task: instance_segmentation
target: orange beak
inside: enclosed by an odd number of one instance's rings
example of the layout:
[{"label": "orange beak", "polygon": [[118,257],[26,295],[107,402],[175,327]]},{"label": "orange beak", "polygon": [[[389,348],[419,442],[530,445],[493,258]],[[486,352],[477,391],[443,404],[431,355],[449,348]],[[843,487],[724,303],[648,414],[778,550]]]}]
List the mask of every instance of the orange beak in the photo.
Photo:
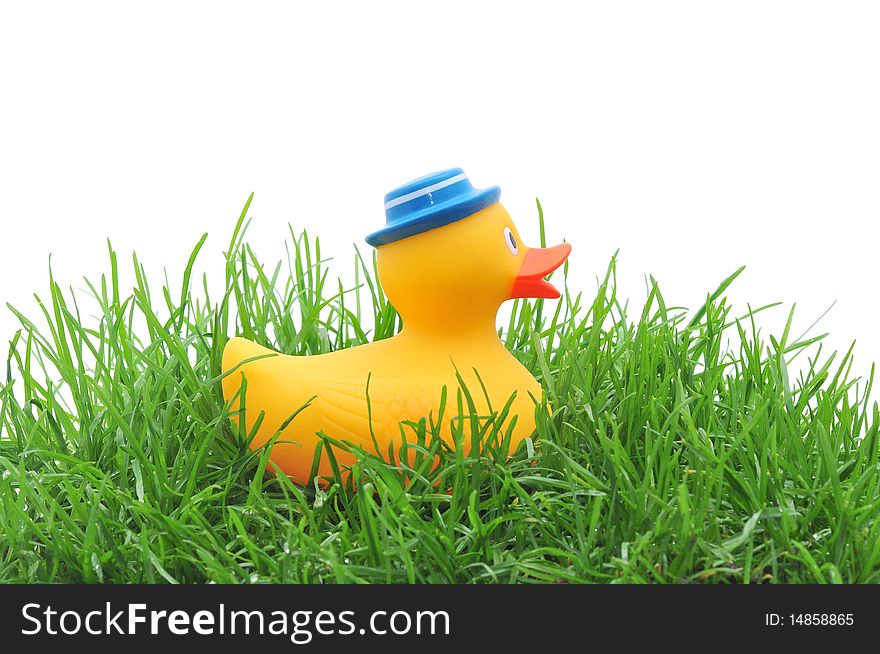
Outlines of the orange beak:
[{"label": "orange beak", "polygon": [[561,294],[553,285],[543,279],[562,265],[571,252],[571,246],[568,242],[548,248],[529,248],[511,290],[510,299],[519,298],[559,298]]}]

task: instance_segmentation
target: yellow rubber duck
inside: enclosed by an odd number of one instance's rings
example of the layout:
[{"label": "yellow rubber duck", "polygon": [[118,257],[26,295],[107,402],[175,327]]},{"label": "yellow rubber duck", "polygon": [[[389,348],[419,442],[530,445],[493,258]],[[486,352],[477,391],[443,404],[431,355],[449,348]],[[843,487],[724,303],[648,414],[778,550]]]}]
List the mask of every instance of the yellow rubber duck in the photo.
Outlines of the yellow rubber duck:
[{"label": "yellow rubber duck", "polygon": [[[535,378],[501,343],[496,328],[496,314],[502,302],[514,298],[559,298],[559,291],[543,279],[564,262],[572,249],[568,243],[545,249],[524,247],[509,215],[499,202],[500,188],[475,189],[460,167],[421,177],[385,195],[386,226],[366,238],[377,249],[378,273],[383,289],[402,318],[403,328],[395,337],[329,354],[302,357],[279,354],[243,338],[230,339],[222,357],[224,395],[238,421],[243,377],[246,381],[244,424],[249,434],[263,413],[252,448],[260,448],[284,426],[270,452],[270,460],[296,482],[307,483],[321,434],[356,445],[387,458],[390,445],[396,453],[403,432],[411,443],[416,436],[400,422],[439,416],[443,386],[447,394],[441,435],[453,447],[450,421],[458,416],[459,373],[482,417],[498,411],[514,396],[503,430],[513,421],[510,452],[534,430],[536,403],[541,402],[542,390]],[[353,464],[354,456],[335,447],[334,454],[340,466]],[[331,475],[330,461],[324,453],[318,468],[318,476]],[[307,404],[286,426],[291,414]]]}]

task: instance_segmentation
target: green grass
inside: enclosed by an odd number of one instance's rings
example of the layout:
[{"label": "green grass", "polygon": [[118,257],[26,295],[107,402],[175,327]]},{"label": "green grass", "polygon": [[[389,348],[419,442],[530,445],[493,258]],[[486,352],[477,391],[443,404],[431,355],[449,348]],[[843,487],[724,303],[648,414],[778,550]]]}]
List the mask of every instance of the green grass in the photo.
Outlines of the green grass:
[{"label": "green grass", "polygon": [[[415,464],[406,470],[360,452],[357,492],[337,478],[327,486],[300,487],[267,473],[266,454],[249,452],[246,435],[232,428],[219,390],[220,357],[226,338],[237,333],[291,354],[330,352],[393,334],[399,319],[378,286],[372,261],[356,255],[356,277],[347,284],[331,281],[317,241],[290,232],[289,261],[266,267],[245,242],[247,205],[229,245],[225,270],[226,294],[211,298],[207,280],[193,281],[193,265],[204,239],[196,247],[182,280],[152,289],[136,256],[134,290],[120,288],[118,256],[110,249],[108,274],[89,286],[89,301],[53,281],[35,320],[14,311],[22,326],[11,342],[0,397],[0,582],[880,582],[880,482],[877,405],[869,402],[871,384],[851,379],[851,356],[824,356],[817,339],[792,336],[790,319],[780,335],[759,339],[757,309],[737,317],[723,294],[740,271],[728,278],[692,312],[669,306],[652,280],[644,311],[631,318],[617,300],[613,259],[592,298],[567,293],[561,302],[518,302],[501,338],[542,382],[553,413],[539,413],[536,436],[509,459],[489,448],[466,457],[444,449],[423,420],[410,433],[420,433]],[[804,372],[794,376],[788,365],[798,353]]]}]

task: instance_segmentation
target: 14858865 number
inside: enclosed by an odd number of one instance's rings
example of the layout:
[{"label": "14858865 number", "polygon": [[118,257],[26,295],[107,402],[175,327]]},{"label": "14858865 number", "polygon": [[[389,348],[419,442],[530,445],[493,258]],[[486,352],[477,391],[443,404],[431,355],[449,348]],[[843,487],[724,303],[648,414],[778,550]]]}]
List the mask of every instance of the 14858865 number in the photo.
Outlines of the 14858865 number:
[{"label": "14858865 number", "polygon": [[790,624],[801,626],[850,626],[854,624],[854,617],[852,613],[840,614],[830,613],[801,613],[797,614],[790,614]]}]

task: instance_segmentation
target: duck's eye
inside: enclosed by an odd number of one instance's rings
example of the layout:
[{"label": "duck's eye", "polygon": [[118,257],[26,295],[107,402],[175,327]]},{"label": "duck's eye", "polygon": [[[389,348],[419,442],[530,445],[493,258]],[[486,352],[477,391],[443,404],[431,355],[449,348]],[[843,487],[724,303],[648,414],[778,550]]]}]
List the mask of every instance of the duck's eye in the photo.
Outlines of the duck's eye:
[{"label": "duck's eye", "polygon": [[509,227],[504,227],[504,236],[505,242],[508,248],[512,254],[516,255],[518,251],[517,241]]}]

